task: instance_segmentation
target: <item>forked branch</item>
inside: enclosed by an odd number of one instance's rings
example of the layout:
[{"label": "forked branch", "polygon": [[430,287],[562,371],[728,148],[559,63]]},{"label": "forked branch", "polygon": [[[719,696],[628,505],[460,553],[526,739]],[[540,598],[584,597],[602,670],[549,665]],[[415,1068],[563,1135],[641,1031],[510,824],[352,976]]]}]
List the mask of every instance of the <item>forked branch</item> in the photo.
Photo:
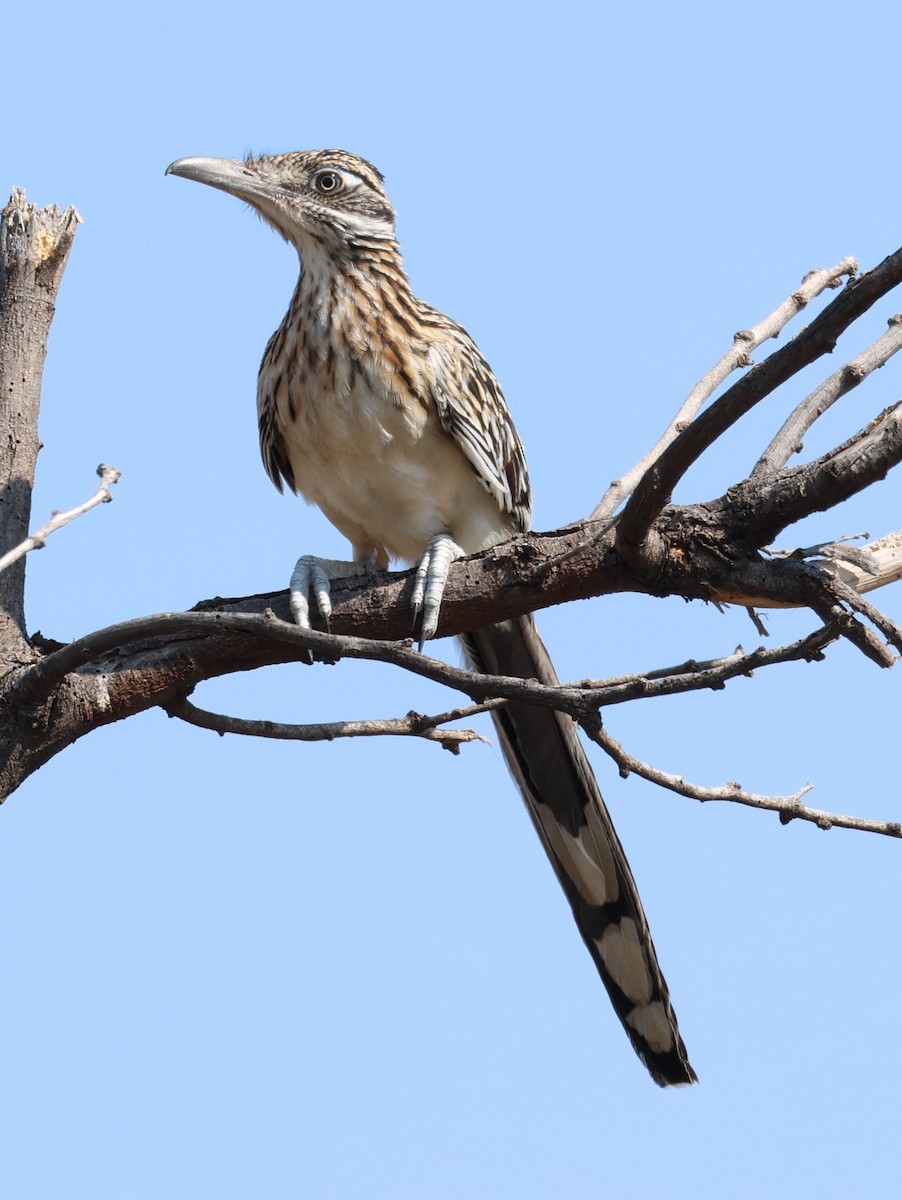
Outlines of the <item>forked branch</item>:
[{"label": "forked branch", "polygon": [[841,397],[860,385],[872,372],[884,366],[889,359],[902,348],[902,315],[897,314],[889,319],[887,332],[864,351],[842,367],[805,397],[793,411],[760,457],[749,477],[754,480],[765,478],[782,468],[793,454],[801,453],[803,437],[818,419]]},{"label": "forked branch", "polygon": [[735,333],[732,347],[723,356],[696,384],[659,440],[637,464],[612,484],[592,513],[592,520],[604,522],[611,518],[623,501],[660,458],[666,448],[686,429],[705,403],[733,371],[752,365],[750,353],[765,341],[777,337],[789,321],[826,289],[839,287],[844,277],[853,278],[858,269],[857,261],[849,256],[831,269],[814,270],[807,274],[797,289],[755,327]]},{"label": "forked branch", "polygon": [[803,368],[833,349],[839,336],[880,298],[902,281],[902,250],[898,250],[877,267],[846,286],[841,293],[786,345],[776,351],[760,364],[752,368],[684,429],[646,471],[626,505],[618,523],[618,550],[630,558],[642,547],[655,521],[668,502],[675,486],[689,468],[721,435],[765,397]]}]

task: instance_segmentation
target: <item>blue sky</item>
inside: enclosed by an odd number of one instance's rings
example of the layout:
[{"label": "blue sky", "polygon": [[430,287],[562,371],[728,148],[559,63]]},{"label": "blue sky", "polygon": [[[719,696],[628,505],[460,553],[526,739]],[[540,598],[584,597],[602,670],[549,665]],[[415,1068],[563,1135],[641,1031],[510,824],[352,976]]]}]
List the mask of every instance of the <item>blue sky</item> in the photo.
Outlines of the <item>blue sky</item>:
[{"label": "blue sky", "polygon": [[[307,747],[216,737],[153,713],[93,735],[51,762],[0,810],[2,1046],[0,1189],[9,1200],[284,1197],[836,1197],[896,1194],[900,873],[899,843],[855,833],[780,825],[773,816],[665,796],[592,756],[636,874],[700,1087],[663,1094],[650,1083],[623,1036],[495,748],[471,745],[456,759],[427,744],[361,742]],[[287,304],[297,268],[289,249],[231,198],[162,174],[173,158],[340,145],[383,169],[415,291],[470,329],[501,380],[528,452],[539,529],[589,513],[607,484],[640,456],[734,333],[768,313],[809,270],[854,254],[868,267],[899,246],[898,9],[888,4],[680,5],[428,6],[350,3],[319,5],[44,6],[19,25],[6,60],[0,194],[19,184],[36,203],[76,204],[84,218],[61,291],[47,366],[35,522],[88,496],[101,459],[123,469],[115,500],[57,535],[27,566],[30,627],[62,640],[132,616],[283,586],[298,552],[343,556],[343,541],[316,512],[272,489],[258,460],[253,392],[260,352]],[[785,667],[704,695],[611,711],[606,724],[637,755],[696,781],[787,793],[811,778],[815,805],[889,819],[902,816],[893,767],[902,679],[837,646],[822,665]],[[540,624],[563,677],[603,676],[757,645],[747,617],[672,600],[618,597],[543,613]],[[242,715],[304,721],[444,709],[448,694],[380,667],[286,668],[204,686],[198,702]],[[765,404],[691,472],[679,498],[706,500],[743,475],[802,390],[874,339],[901,303],[891,296],[842,341],[831,362]],[[808,521],[791,542],[900,527],[900,481],[892,478],[839,512]],[[901,368],[892,365],[840,404],[806,448],[814,454],[899,397]],[[812,627],[802,613],[770,616],[774,642]],[[876,599],[902,620],[899,588]]]}]

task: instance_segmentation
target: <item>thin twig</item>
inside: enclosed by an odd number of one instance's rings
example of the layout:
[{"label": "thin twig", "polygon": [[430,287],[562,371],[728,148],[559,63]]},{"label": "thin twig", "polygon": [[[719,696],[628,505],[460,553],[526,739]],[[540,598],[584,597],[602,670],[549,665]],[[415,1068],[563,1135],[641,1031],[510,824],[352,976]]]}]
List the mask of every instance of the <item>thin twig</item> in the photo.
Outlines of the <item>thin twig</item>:
[{"label": "thin twig", "polygon": [[113,499],[110,489],[121,478],[121,470],[101,463],[96,470],[101,482],[95,493],[85,502],[65,512],[55,510],[50,520],[34,533],[0,557],[0,572],[4,571],[15,562],[33,550],[43,548],[48,537],[57,530],[100,504],[109,502]]},{"label": "thin twig", "polygon": [[495,700],[461,707],[431,716],[412,711],[400,718],[297,724],[255,719],[246,719],[216,713],[197,707],[185,698],[165,706],[166,713],[190,724],[217,732],[220,736],[228,734],[307,742],[331,741],[342,738],[380,736],[413,736],[436,742],[456,754],[462,744],[478,740],[490,746],[489,739],[471,730],[439,728],[449,722],[464,719],[501,707],[507,701]]},{"label": "thin twig", "polygon": [[902,316],[898,314],[889,319],[887,332],[864,351],[838,370],[809,394],[792,412],[759,459],[750,475],[750,479],[759,479],[783,467],[792,454],[801,452],[803,438],[808,429],[840,398],[856,387],[875,370],[883,366],[902,346]]},{"label": "thin twig", "polygon": [[756,631],[760,637],[766,637],[770,636],[770,632],[762,619],[759,615],[754,607],[750,605],[745,605],[745,610]]},{"label": "thin twig", "polygon": [[[834,626],[827,624],[795,642],[776,648],[760,647],[750,653],[739,647],[731,654],[701,663],[690,661],[683,665],[610,680],[584,681],[581,685],[593,708],[607,707],[642,698],[656,698],[700,690],[721,690],[730,679],[752,676],[755,671],[764,667],[794,661],[822,661],[824,648],[838,638],[838,631]],[[575,719],[582,719],[581,713],[571,712]]]},{"label": "thin twig", "polygon": [[668,790],[703,803],[714,801],[737,803],[746,806],[779,813],[782,825],[798,819],[813,823],[823,830],[838,827],[902,838],[902,823],[879,821],[817,810],[801,804],[801,798],[813,788],[809,782],[790,796],[769,796],[745,791],[738,783],[731,782],[721,787],[707,787],[689,782],[682,777],[664,772],[645,763],[630,754],[603,729],[600,720],[589,719],[582,722],[587,735],[613,759],[624,778],[633,773]]},{"label": "thin twig", "polygon": [[767,340],[778,336],[787,323],[812,300],[828,288],[838,288],[843,276],[854,276],[858,268],[857,260],[848,257],[831,269],[815,270],[806,275],[797,289],[755,327],[735,333],[732,346],[723,356],[694,386],[665,432],[648,453],[631,469],[611,484],[592,514],[591,520],[607,521],[649,468],[692,420],[717,388],[734,370],[751,366],[750,352]]},{"label": "thin twig", "polygon": [[842,561],[853,564],[872,577],[878,575],[878,568],[868,547],[856,547],[849,544],[854,541],[863,540],[870,538],[868,531],[856,534],[846,535],[830,541],[817,543],[807,547],[797,547],[786,550],[770,547],[763,547],[762,552],[774,558],[789,558],[808,559],[819,558],[832,561]]}]

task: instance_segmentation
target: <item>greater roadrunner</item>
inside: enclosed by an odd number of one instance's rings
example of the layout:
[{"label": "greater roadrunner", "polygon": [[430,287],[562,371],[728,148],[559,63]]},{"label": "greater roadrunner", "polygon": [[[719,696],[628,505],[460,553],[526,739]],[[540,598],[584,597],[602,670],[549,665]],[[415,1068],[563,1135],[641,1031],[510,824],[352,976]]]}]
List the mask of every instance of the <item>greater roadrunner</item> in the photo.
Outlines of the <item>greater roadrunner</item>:
[{"label": "greater roadrunner", "polygon": [[[271,480],[313,501],[352,543],[353,565],[303,556],[292,578],[292,609],[298,623],[307,624],[310,592],[324,616],[328,613],[328,577],[358,571],[369,561],[384,568],[392,557],[419,564],[413,605],[422,611],[424,637],[435,632],[444,581],[454,557],[479,551],[529,529],[532,502],[522,447],[495,376],[465,329],[412,296],[395,235],[395,214],[376,168],[351,154],[330,149],[233,160],[188,157],[172,164],[167,172],[204,183],[247,202],[298,251],[302,269],[286,317],[265,348],[258,381],[258,415],[262,457]],[[577,926],[636,1052],[659,1085],[695,1082],[633,877],[571,719],[547,708],[514,702],[493,715],[505,758],[574,914]],[[462,640],[467,658],[476,671],[559,682],[531,616],[469,633]]]}]

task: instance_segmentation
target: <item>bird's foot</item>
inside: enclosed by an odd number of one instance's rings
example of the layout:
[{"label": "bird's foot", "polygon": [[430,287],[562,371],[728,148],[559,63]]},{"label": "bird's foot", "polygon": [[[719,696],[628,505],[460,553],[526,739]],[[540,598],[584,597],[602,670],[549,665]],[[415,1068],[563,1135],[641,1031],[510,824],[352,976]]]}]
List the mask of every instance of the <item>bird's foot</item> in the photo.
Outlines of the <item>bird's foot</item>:
[{"label": "bird's foot", "polygon": [[425,642],[434,635],[437,628],[442,599],[451,564],[464,553],[448,534],[438,534],[430,540],[416,570],[411,605],[413,609],[415,625],[422,611],[422,622],[419,645],[420,650]]},{"label": "bird's foot", "polygon": [[289,606],[295,622],[301,628],[310,629],[310,596],[314,600],[316,609],[329,628],[332,609],[330,595],[330,579],[347,578],[371,572],[375,569],[375,555],[365,562],[357,562],[345,560],[331,560],[312,555],[303,555],[298,559],[291,577],[289,588]]}]

